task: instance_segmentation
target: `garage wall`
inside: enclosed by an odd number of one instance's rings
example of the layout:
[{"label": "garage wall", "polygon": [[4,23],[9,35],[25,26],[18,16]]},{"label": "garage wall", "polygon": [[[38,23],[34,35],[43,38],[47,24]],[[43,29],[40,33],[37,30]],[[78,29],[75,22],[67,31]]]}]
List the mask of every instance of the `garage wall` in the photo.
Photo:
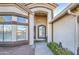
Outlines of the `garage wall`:
[{"label": "garage wall", "polygon": [[75,34],[76,29],[75,18],[75,16],[70,15],[66,15],[64,16],[57,21],[53,23],[53,41],[57,42],[57,43],[61,42],[63,47],[66,48],[67,48],[73,52],[75,53],[75,47],[76,33]]}]

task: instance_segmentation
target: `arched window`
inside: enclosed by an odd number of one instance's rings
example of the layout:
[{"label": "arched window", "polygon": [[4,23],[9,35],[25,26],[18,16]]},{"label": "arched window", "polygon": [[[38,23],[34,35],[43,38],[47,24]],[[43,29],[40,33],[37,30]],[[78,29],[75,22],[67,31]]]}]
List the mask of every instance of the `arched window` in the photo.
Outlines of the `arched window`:
[{"label": "arched window", "polygon": [[46,37],[46,26],[44,25],[39,25],[38,28],[38,38],[41,39],[45,39]]}]

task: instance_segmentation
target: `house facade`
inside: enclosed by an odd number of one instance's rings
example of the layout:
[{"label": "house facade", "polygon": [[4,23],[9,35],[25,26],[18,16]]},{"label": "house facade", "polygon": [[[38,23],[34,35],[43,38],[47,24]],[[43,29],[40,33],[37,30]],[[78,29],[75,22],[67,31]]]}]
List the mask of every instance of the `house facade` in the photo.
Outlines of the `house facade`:
[{"label": "house facade", "polygon": [[5,4],[3,3],[1,4],[0,5],[0,25],[1,23],[0,32],[1,30],[0,38],[1,36],[0,41],[0,46],[14,46],[24,44],[34,45],[34,42],[37,41],[43,41],[52,42],[52,24],[49,23],[49,21],[51,21],[53,17],[53,11],[57,6],[57,4],[53,3],[52,4],[46,3],[48,4],[38,3],[34,3],[36,4],[28,3],[30,4],[26,3],[22,3],[24,4],[18,3],[12,3],[14,4],[6,3]]},{"label": "house facade", "polygon": [[79,27],[78,21],[79,17],[78,18],[79,14],[79,9],[78,4],[71,4],[66,8],[59,14],[57,16],[53,17],[53,12],[57,7],[58,5],[55,3],[17,3],[9,4],[11,3],[8,3],[4,4],[0,4],[0,46],[14,46],[26,44],[31,45],[35,45],[33,44],[37,41],[46,41],[48,43],[53,42],[57,42],[59,44],[61,42],[63,48],[69,49],[70,50],[75,54],[79,53],[78,52],[79,42],[78,44],[79,39],[78,35],[79,35],[78,31]]}]

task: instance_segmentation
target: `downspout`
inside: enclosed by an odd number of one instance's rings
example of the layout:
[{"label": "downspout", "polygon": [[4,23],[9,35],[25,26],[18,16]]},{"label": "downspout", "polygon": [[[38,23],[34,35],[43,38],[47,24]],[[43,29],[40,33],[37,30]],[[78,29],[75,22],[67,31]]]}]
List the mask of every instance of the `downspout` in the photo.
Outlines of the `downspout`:
[{"label": "downspout", "polygon": [[77,54],[78,42],[78,24],[77,19],[79,15],[79,14],[77,14],[70,11],[72,10],[68,10],[68,14],[70,14],[74,16],[76,16],[76,21],[75,19],[76,25],[76,38],[75,42],[74,40],[75,44],[74,48],[77,48],[74,50],[75,54]]}]

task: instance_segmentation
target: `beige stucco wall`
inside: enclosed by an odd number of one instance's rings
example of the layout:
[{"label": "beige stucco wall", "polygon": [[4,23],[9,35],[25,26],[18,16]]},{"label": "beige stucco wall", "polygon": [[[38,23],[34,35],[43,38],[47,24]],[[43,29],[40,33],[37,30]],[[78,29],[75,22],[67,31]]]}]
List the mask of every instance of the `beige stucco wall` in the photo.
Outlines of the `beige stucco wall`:
[{"label": "beige stucco wall", "polygon": [[76,46],[75,45],[76,41],[75,43],[76,37],[76,29],[75,16],[69,15],[68,14],[64,16],[57,21],[53,23],[53,41],[58,42],[56,43],[62,42],[62,46],[65,48],[67,48],[73,52],[75,53],[75,50]]},{"label": "beige stucco wall", "polygon": [[35,16],[35,24],[38,25],[47,25],[47,17],[45,16],[41,16],[37,15],[39,16]]},{"label": "beige stucco wall", "polygon": [[35,16],[35,20],[36,32],[36,40],[46,40],[44,39],[38,39],[38,27],[39,25],[43,25],[47,26],[47,16]]},{"label": "beige stucco wall", "polygon": [[28,16],[28,12],[26,12],[20,8],[15,6],[0,6],[0,12],[14,12],[20,14],[27,16]]}]

